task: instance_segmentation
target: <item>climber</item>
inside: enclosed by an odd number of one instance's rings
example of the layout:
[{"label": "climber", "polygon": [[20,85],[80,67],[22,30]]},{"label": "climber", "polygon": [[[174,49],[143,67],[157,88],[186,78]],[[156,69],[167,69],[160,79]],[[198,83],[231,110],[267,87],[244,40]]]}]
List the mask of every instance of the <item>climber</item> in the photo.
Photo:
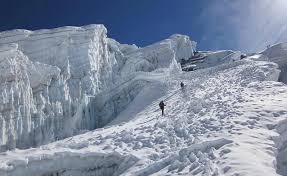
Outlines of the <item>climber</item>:
[{"label": "climber", "polygon": [[183,82],[180,83],[181,89],[184,89],[184,85],[185,86]]},{"label": "climber", "polygon": [[164,106],[166,106],[162,100],[159,104],[159,106],[162,112],[162,116],[164,116]]},{"label": "climber", "polygon": [[241,60],[247,57],[245,54],[241,54],[240,59]]}]

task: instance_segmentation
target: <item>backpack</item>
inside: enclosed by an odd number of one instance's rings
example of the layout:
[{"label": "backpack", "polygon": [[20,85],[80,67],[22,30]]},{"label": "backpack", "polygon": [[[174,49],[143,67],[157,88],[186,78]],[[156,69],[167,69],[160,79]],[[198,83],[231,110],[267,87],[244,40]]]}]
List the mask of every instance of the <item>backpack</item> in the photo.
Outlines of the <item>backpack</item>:
[{"label": "backpack", "polygon": [[164,107],[164,104],[162,100],[159,104],[159,105],[161,108]]}]

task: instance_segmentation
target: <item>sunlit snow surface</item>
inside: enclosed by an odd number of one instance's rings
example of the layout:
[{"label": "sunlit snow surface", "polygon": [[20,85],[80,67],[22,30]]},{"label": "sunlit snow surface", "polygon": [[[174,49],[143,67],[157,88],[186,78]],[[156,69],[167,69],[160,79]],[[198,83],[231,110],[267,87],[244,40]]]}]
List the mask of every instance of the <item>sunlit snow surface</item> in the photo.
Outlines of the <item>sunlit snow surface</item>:
[{"label": "sunlit snow surface", "polygon": [[[160,46],[172,48],[167,39],[143,49],[132,46],[126,50],[121,49],[121,53],[142,63],[136,67],[130,67],[135,64],[133,59],[122,63],[119,76],[122,80],[117,83],[128,82],[122,86],[117,86],[111,91],[103,91],[97,94],[101,101],[93,100],[89,104],[81,103],[83,107],[88,106],[96,109],[112,102],[115,103],[124,99],[130,99],[120,103],[123,107],[116,105],[110,109],[121,109],[114,120],[110,122],[104,127],[32,149],[7,151],[0,154],[0,175],[9,176],[48,176],[52,175],[67,176],[135,175],[139,176],[152,175],[204,175],[208,176],[217,175],[238,176],[242,175],[251,176],[273,175],[286,174],[286,158],[287,124],[286,120],[287,114],[287,88],[284,83],[277,82],[280,72],[279,68],[283,68],[281,64],[286,58],[282,57],[286,47],[279,47],[277,54],[269,55],[265,53],[253,55],[241,60],[237,58],[231,61],[227,60],[219,65],[205,65],[205,69],[198,70],[191,72],[181,72],[175,60],[180,60],[183,55],[175,52],[186,52],[178,46],[171,50],[163,49],[159,54],[165,54],[169,52],[168,57],[162,57],[154,54],[154,59],[147,61],[151,54],[159,51]],[[164,100],[166,104],[165,116],[161,116],[158,104],[160,100]],[[103,117],[112,117],[106,108],[99,112]],[[30,77],[24,77],[19,84],[25,86]],[[30,96],[32,90],[23,89],[23,94]],[[23,53],[19,52],[24,63],[29,63]],[[54,75],[60,74],[57,68],[49,66],[50,70],[55,70]],[[179,85],[181,81],[187,85],[182,90]],[[214,52],[214,58],[218,59],[218,52]],[[115,48],[116,42],[112,40],[110,41]],[[280,57],[280,62],[271,62]],[[191,42],[184,42],[190,47]],[[10,49],[16,46],[5,46]],[[171,36],[172,40],[179,36]],[[135,50],[140,50],[136,55]]]}]

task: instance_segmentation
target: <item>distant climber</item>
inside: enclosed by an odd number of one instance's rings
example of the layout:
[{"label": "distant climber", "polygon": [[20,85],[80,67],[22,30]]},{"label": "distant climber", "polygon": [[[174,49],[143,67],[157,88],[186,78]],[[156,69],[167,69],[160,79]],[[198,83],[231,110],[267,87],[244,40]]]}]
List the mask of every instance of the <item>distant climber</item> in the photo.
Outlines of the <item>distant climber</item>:
[{"label": "distant climber", "polygon": [[185,86],[183,82],[180,83],[181,89],[184,89],[184,85]]},{"label": "distant climber", "polygon": [[245,54],[241,54],[240,59],[241,60],[247,57]]},{"label": "distant climber", "polygon": [[159,104],[159,106],[162,112],[162,117],[164,114],[164,106],[166,106],[162,100]]},{"label": "distant climber", "polygon": [[185,93],[187,93],[185,87],[187,86],[182,82],[181,81],[180,85],[183,98],[187,98],[189,96]]},{"label": "distant climber", "polygon": [[271,44],[267,45],[267,49],[268,49],[272,46],[270,45]]}]

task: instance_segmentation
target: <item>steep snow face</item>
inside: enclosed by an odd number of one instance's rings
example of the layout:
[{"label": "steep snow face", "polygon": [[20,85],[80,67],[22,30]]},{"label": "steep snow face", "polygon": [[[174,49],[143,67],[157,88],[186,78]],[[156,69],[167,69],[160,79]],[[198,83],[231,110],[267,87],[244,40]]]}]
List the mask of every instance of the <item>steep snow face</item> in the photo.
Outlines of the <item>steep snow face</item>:
[{"label": "steep snow face", "polygon": [[0,89],[2,93],[0,124],[0,151],[16,148],[24,148],[43,144],[79,133],[85,130],[91,130],[105,125],[115,118],[136,96],[147,83],[145,79],[137,78],[141,71],[151,71],[160,67],[166,67],[171,63],[173,58],[179,59],[185,57],[189,57],[195,49],[195,44],[187,36],[175,35],[159,43],[143,48],[132,45],[121,44],[114,40],[106,37],[106,28],[102,25],[91,25],[80,27],[64,27],[48,30],[29,31],[25,30],[15,30],[0,33],[0,46],[1,72]]}]

